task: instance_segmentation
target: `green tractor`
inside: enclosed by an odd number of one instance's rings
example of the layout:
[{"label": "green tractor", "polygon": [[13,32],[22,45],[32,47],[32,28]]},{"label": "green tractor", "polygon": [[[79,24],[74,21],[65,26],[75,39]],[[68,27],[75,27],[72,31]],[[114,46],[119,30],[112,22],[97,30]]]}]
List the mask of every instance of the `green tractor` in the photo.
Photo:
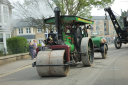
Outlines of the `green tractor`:
[{"label": "green tractor", "polygon": [[94,46],[91,37],[87,37],[87,29],[91,28],[89,24],[93,24],[94,22],[90,20],[86,19],[76,16],[70,16],[68,15],[60,16],[60,10],[57,6],[54,10],[55,14],[55,17],[52,17],[44,20],[46,25],[47,24],[55,25],[57,29],[57,33],[53,33],[52,31],[48,34],[48,38],[46,41],[47,46],[41,48],[37,48],[37,55],[36,62],[33,63],[33,67],[36,66],[39,76],[67,76],[69,72],[70,66],[76,64],[74,63],[81,62],[82,60],[83,66],[90,66],[93,64],[94,60]]},{"label": "green tractor", "polygon": [[107,58],[107,55],[108,47],[106,39],[102,37],[97,37],[93,36],[90,38],[92,38],[94,46],[94,52],[101,52],[102,58],[105,59]]}]

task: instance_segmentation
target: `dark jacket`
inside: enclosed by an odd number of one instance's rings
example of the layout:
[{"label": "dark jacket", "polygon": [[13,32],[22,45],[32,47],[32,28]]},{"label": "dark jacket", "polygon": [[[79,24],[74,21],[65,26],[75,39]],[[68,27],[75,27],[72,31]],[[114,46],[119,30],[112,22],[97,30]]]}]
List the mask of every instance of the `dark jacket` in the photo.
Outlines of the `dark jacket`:
[{"label": "dark jacket", "polygon": [[34,52],[34,45],[29,45],[29,52]]}]

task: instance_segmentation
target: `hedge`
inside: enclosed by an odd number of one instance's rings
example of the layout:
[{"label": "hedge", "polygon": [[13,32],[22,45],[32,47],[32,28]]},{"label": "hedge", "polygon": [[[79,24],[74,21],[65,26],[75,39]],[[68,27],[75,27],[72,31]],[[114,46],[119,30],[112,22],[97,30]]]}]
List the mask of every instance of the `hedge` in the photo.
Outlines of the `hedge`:
[{"label": "hedge", "polygon": [[22,37],[13,37],[8,39],[7,40],[7,44],[8,52],[14,54],[18,53],[22,53],[27,52],[27,45],[28,47],[26,38]]}]

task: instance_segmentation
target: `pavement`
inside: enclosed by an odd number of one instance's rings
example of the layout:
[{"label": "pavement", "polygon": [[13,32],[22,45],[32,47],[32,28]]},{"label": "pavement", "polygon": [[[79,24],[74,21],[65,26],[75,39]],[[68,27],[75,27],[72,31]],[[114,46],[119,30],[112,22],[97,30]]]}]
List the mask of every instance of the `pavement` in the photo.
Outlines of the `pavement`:
[{"label": "pavement", "polygon": [[28,59],[16,61],[17,62],[13,62],[6,64],[0,66],[0,75],[11,72],[12,71],[17,69],[22,68],[29,65],[32,65],[33,62],[37,60],[36,59],[32,60],[30,59],[32,58],[28,58]]},{"label": "pavement", "polygon": [[[2,75],[6,73],[8,73],[17,69],[18,69],[28,66],[32,65],[32,63],[36,61],[36,59],[32,60],[30,59],[32,58],[27,58],[29,59],[21,60],[17,61],[6,64],[0,66],[0,75]],[[115,45],[112,44],[108,45],[109,48],[114,47],[114,46]]]}]

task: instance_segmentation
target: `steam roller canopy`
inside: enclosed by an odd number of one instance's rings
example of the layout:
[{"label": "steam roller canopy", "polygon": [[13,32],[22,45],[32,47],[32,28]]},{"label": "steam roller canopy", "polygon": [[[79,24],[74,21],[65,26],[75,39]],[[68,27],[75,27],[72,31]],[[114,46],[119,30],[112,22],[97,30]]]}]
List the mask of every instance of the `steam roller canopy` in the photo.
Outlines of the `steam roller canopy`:
[{"label": "steam roller canopy", "polygon": [[39,52],[37,57],[36,64],[37,71],[40,77],[41,76],[67,76],[69,71],[70,67],[69,65],[64,65],[64,56],[65,50],[53,50],[51,51],[41,51]]}]

